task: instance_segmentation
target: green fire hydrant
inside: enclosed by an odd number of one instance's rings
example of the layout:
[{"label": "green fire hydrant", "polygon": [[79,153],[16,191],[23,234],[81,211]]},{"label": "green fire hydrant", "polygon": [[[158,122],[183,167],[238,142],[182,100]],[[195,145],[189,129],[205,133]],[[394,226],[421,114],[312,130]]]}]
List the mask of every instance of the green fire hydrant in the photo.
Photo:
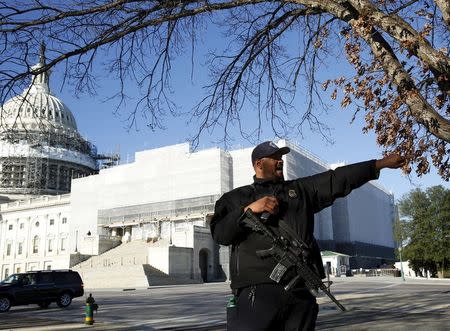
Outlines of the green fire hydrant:
[{"label": "green fire hydrant", "polygon": [[85,315],[85,324],[89,325],[93,325],[94,323],[93,312],[98,310],[98,306],[95,302],[95,299],[93,298],[91,292],[86,300]]}]

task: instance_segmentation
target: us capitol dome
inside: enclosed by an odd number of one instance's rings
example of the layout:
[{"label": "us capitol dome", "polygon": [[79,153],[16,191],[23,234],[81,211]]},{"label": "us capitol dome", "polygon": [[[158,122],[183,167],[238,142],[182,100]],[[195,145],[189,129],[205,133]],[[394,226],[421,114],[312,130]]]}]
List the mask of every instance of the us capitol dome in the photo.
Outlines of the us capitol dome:
[{"label": "us capitol dome", "polygon": [[[78,132],[75,118],[67,106],[50,92],[49,85],[50,71],[45,71],[39,74],[33,75],[30,86],[20,94],[7,101],[1,108],[0,119],[0,202],[21,199],[41,195],[50,195],[61,194],[70,192],[71,179],[86,176],[98,172],[98,156],[95,146],[83,138]],[[32,69],[36,70],[45,66],[45,46],[41,46],[40,61]]]}]

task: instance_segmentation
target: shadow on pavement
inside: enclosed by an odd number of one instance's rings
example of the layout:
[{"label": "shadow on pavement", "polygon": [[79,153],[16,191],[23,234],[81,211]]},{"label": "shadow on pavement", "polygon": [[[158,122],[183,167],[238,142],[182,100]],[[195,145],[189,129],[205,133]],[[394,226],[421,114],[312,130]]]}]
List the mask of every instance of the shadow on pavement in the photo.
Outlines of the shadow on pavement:
[{"label": "shadow on pavement", "polygon": [[426,329],[435,331],[444,330],[448,330],[448,326],[442,321],[449,316],[443,313],[429,313],[405,314],[399,311],[377,310],[349,310],[348,312],[330,315],[318,320],[316,330],[420,330],[419,326],[426,326]]},{"label": "shadow on pavement", "polygon": [[317,330],[431,330],[436,331],[445,330],[449,330],[450,321],[449,308],[448,302],[450,298],[445,292],[439,291],[428,291],[425,296],[417,292],[391,293],[368,297],[363,295],[359,298],[355,298],[341,302],[348,308],[348,312],[338,312],[319,314],[316,327]]},{"label": "shadow on pavement", "polygon": [[[12,311],[5,313],[0,314],[0,330],[4,330],[21,328],[40,327],[47,327],[59,325],[64,324],[68,324],[70,323],[65,323],[59,320],[54,320],[46,318],[42,318],[30,317],[19,316]],[[29,311],[33,311],[36,309],[28,308],[25,310],[23,309],[19,312]]]}]

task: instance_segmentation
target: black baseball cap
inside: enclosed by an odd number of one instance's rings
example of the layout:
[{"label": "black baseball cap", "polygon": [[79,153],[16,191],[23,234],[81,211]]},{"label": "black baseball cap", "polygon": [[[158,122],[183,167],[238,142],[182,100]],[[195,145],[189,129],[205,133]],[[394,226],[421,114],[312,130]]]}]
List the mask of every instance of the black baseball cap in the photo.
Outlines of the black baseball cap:
[{"label": "black baseball cap", "polygon": [[290,148],[288,147],[283,147],[279,148],[276,144],[271,141],[267,141],[258,145],[253,149],[251,157],[252,159],[252,164],[253,164],[259,159],[273,155],[276,153],[280,153],[282,155],[286,154],[290,152]]}]

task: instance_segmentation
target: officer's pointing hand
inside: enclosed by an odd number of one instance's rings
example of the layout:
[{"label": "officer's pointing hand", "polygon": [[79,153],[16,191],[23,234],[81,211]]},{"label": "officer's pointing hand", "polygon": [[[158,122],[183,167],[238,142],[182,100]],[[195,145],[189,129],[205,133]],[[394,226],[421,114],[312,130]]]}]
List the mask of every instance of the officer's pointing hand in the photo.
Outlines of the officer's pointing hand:
[{"label": "officer's pointing hand", "polygon": [[278,208],[279,204],[277,199],[273,196],[266,196],[264,197],[259,199],[255,201],[246,207],[244,210],[245,211],[249,208],[255,213],[260,213],[267,212],[271,214],[275,214],[278,212]]},{"label": "officer's pointing hand", "polygon": [[394,169],[399,168],[405,165],[406,161],[405,157],[402,156],[397,154],[390,154],[381,159],[376,161],[376,166],[377,170],[380,170],[384,168],[389,168]]}]

